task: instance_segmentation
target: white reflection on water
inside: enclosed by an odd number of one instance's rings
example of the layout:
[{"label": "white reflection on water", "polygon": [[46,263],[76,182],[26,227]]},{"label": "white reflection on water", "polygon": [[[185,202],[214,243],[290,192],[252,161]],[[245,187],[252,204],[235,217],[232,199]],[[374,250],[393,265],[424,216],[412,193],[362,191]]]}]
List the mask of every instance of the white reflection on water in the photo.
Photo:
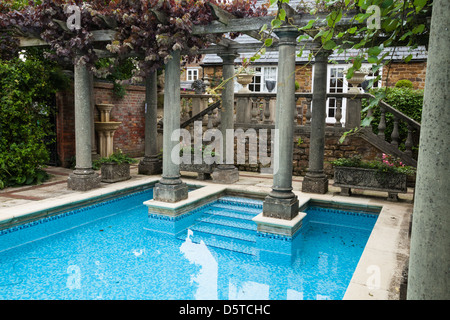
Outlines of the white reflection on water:
[{"label": "white reflection on water", "polygon": [[218,266],[217,262],[202,239],[199,244],[193,243],[190,237],[193,236],[193,232],[189,229],[187,235],[185,242],[180,246],[180,250],[190,262],[201,266],[200,270],[196,275],[192,275],[191,281],[199,284],[194,297],[199,300],[212,299],[218,299],[217,289],[218,271]]}]

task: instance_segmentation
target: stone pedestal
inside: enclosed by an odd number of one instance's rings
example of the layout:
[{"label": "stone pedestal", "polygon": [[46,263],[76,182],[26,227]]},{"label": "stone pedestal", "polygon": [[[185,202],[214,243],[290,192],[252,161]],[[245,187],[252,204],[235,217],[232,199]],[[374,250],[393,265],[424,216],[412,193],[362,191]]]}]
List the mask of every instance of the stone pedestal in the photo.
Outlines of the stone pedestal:
[{"label": "stone pedestal", "polygon": [[307,175],[304,179],[302,185],[302,192],[310,193],[323,194],[327,193],[328,191],[328,178],[324,175],[316,175],[318,176],[311,175]]},{"label": "stone pedestal", "polygon": [[265,198],[263,205],[263,216],[268,217],[286,220],[291,220],[297,216],[299,211],[299,202],[297,196],[290,198],[285,199],[281,198],[276,198],[270,195]]},{"label": "stone pedestal", "polygon": [[110,121],[110,113],[114,105],[112,104],[98,104],[97,107],[100,113],[100,121],[95,123],[95,129],[97,132],[99,140],[99,153],[101,157],[107,157],[111,155],[114,151],[113,144],[114,134],[117,129],[120,126],[121,122],[116,122]]},{"label": "stone pedestal", "polygon": [[122,122],[95,122],[95,128],[97,132],[99,140],[99,149],[100,157],[109,157],[114,151],[113,143],[115,130],[117,130],[121,123]]},{"label": "stone pedestal", "polygon": [[237,168],[233,166],[218,166],[211,175],[214,182],[218,183],[227,184],[232,184],[238,181],[239,181],[239,172]]},{"label": "stone pedestal", "polygon": [[160,159],[158,158],[153,158],[145,157],[145,158],[141,160],[138,166],[138,172],[139,174],[148,175],[153,175],[160,174],[162,171],[162,163]]},{"label": "stone pedestal", "polygon": [[360,98],[356,97],[351,99],[347,99],[346,114],[346,119],[345,128],[350,129],[359,128],[361,123],[361,117],[362,103]]},{"label": "stone pedestal", "polygon": [[71,174],[69,175],[67,183],[68,183],[68,188],[73,190],[80,191],[86,191],[100,187],[101,178],[94,170],[90,169],[84,170],[76,170]]},{"label": "stone pedestal", "polygon": [[188,186],[179,179],[172,184],[168,184],[166,180],[163,180],[155,185],[154,190],[154,198],[156,201],[160,201],[172,203],[175,203],[188,198]]}]

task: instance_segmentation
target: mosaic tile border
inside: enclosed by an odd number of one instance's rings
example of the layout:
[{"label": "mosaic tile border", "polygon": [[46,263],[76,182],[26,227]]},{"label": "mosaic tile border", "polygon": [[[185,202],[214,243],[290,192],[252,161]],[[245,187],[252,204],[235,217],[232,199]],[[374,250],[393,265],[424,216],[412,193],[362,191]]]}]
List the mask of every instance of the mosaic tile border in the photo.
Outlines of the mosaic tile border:
[{"label": "mosaic tile border", "polygon": [[58,212],[50,216],[46,217],[33,221],[11,227],[6,229],[0,230],[0,237],[4,235],[19,231],[25,229],[38,225],[43,224],[77,214],[87,210],[99,207],[129,198],[138,196],[150,191],[154,187],[150,185],[150,187],[140,191],[134,192],[115,198],[104,201],[89,205],[83,207],[68,211],[64,211]]},{"label": "mosaic tile border", "polygon": [[320,207],[316,205],[309,205],[305,210],[306,213],[309,210],[314,210],[322,212],[326,212],[336,214],[349,215],[354,216],[358,216],[366,218],[377,219],[379,215],[372,212],[362,210],[356,211],[349,211],[340,209],[332,208]]}]

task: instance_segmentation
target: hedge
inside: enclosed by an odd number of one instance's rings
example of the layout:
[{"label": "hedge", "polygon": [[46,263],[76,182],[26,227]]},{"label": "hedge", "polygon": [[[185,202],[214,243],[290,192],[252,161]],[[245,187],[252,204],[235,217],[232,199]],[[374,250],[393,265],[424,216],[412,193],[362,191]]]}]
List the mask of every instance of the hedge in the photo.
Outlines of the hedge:
[{"label": "hedge", "polygon": [[[394,108],[400,111],[410,118],[420,123],[421,121],[423,101],[423,90],[416,90],[405,87],[398,87],[396,88],[388,88],[385,96],[384,101]],[[406,123],[400,120],[399,125],[399,148],[404,151],[404,143],[407,137],[408,131]],[[387,141],[390,141],[391,134],[393,130],[394,116],[390,113],[386,111],[386,128],[385,132]],[[374,118],[371,123],[374,133],[378,133],[378,127],[380,119],[380,110],[378,107],[373,110],[373,116]],[[376,94],[379,90],[386,90],[386,88],[377,88],[370,91],[372,94]],[[368,101],[364,99],[363,102],[363,108],[368,105]],[[363,120],[367,114],[363,113],[362,118]],[[418,141],[414,142],[418,144]]]},{"label": "hedge", "polygon": [[10,186],[39,183],[46,179],[47,175],[43,169],[49,158],[49,154],[46,143],[51,143],[54,138],[50,136],[53,131],[49,120],[50,108],[46,103],[56,91],[62,88],[67,82],[61,71],[56,67],[34,55],[30,54],[24,61],[19,58],[15,58],[11,60],[0,60],[0,185],[0,189]]}]

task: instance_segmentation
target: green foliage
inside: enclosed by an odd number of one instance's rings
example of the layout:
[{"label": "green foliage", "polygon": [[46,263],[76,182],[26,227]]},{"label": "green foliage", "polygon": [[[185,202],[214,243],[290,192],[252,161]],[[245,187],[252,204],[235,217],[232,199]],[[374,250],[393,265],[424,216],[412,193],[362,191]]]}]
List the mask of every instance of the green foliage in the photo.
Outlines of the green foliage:
[{"label": "green foliage", "polygon": [[410,80],[404,79],[397,81],[395,85],[396,88],[406,88],[413,89],[413,84]]},{"label": "green foliage", "polygon": [[[96,50],[95,38],[92,32],[107,29],[116,31],[114,40],[106,46],[107,50],[119,57],[124,58],[136,53],[144,58],[139,61],[139,68],[135,75],[134,80],[160,68],[171,59],[171,51],[182,50],[185,55],[184,59],[189,62],[199,58],[201,48],[207,46],[213,36],[219,39],[222,35],[196,35],[191,31],[195,25],[208,25],[215,17],[210,4],[216,5],[239,18],[262,15],[267,12],[266,6],[256,6],[256,0],[236,0],[232,1],[214,0],[205,1],[187,0],[183,1],[165,0],[139,1],[130,0],[118,1],[91,0],[81,1],[51,0],[31,1],[28,6],[19,5],[14,7],[21,11],[13,11],[11,4],[17,1],[24,4],[25,0],[1,0],[0,5],[0,56],[18,46],[18,42],[12,42],[11,35],[1,37],[13,29],[25,34],[40,38],[48,43],[51,49],[49,53],[53,59],[70,60],[74,63],[82,63],[92,68],[99,59]],[[73,33],[64,22],[67,21],[68,15],[65,10],[68,3],[80,6],[81,20],[80,29]]]},{"label": "green foliage", "polygon": [[[383,100],[394,108],[400,111],[410,118],[420,123],[421,121],[423,102],[423,90],[415,90],[403,87],[404,88],[384,88],[372,89],[370,92],[375,95],[379,95],[383,96]],[[407,124],[401,120],[399,123],[399,147],[402,151],[405,148],[404,143],[408,134]],[[393,130],[394,117],[392,113],[386,112],[385,116],[386,120],[386,127],[385,134],[388,140],[389,140]],[[380,110],[377,106],[373,111],[371,124],[374,133],[378,133],[378,127],[380,120]],[[363,108],[368,106],[370,102],[364,99],[363,100]],[[366,118],[366,113],[362,112],[362,119]]]},{"label": "green foliage", "polygon": [[49,155],[44,141],[51,143],[50,135],[53,131],[48,117],[52,111],[46,102],[55,93],[60,82],[64,82],[62,73],[53,65],[37,58],[38,52],[28,52],[26,62],[17,58],[7,61],[0,60],[0,109],[0,189],[9,186],[38,183],[42,183],[48,176],[42,169],[49,160]]},{"label": "green foliage", "polygon": [[121,164],[126,163],[130,164],[135,163],[138,161],[125,154],[119,149],[112,154],[108,157],[104,157],[97,160],[93,162],[93,169],[96,170],[100,169],[100,168],[102,164],[111,163]]},{"label": "green foliage", "polygon": [[389,155],[383,154],[382,162],[378,160],[368,161],[363,161],[359,155],[355,156],[351,158],[340,158],[329,162],[335,166],[350,167],[363,168],[370,169],[374,169],[380,172],[384,172],[389,173],[389,172],[396,173],[400,173],[408,175],[414,175],[416,172],[416,168],[404,165],[400,160]]},{"label": "green foliage", "polygon": [[113,92],[116,97],[121,98],[125,96],[127,92],[125,88],[121,82],[131,79],[136,68],[136,66],[133,59],[130,58],[126,59],[101,58],[96,64],[97,76],[98,76],[112,82],[113,84]]}]

